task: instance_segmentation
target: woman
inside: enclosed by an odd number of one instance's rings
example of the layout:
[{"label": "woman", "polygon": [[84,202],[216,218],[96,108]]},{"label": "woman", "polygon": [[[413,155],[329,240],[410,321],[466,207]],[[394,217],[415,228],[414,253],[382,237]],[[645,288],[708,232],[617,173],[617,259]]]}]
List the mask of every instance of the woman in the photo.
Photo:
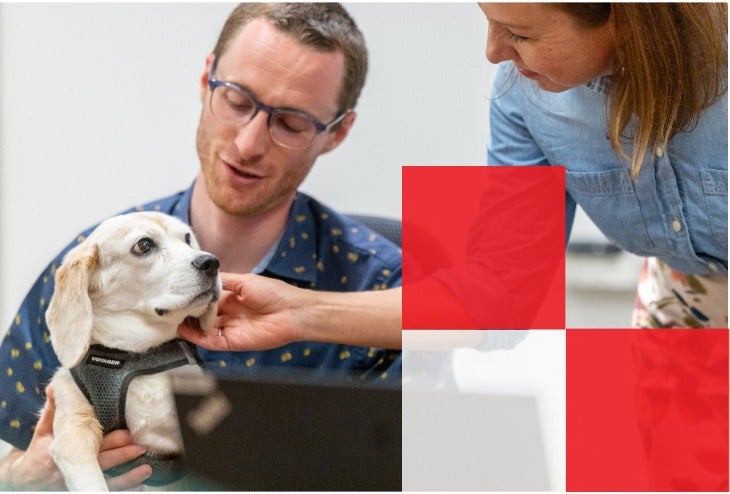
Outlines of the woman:
[{"label": "woman", "polygon": [[618,3],[614,4],[480,4],[490,24],[486,57],[498,66],[490,117],[491,129],[488,164],[523,165],[565,165],[569,226],[577,202],[610,240],[627,251],[648,257],[641,277],[633,320],[634,327],[727,327],[727,4]]}]

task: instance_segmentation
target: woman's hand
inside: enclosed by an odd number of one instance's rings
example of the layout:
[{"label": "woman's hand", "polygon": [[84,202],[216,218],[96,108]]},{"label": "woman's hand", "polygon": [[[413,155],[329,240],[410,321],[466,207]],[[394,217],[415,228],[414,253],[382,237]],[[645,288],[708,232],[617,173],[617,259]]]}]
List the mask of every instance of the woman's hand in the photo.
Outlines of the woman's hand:
[{"label": "woman's hand", "polygon": [[281,281],[253,274],[242,274],[221,273],[223,292],[218,308],[218,315],[214,322],[214,328],[206,332],[202,330],[193,322],[188,319],[179,328],[179,336],[197,345],[213,350],[234,351],[265,350],[279,347],[294,341],[300,341],[300,330],[304,325],[298,319],[298,308],[306,306],[309,290],[299,289]]},{"label": "woman's hand", "polygon": [[255,351],[276,348],[293,342],[307,341],[397,349],[401,349],[401,288],[375,291],[353,292],[336,292],[316,291],[292,286],[282,281],[252,274],[239,274],[221,273],[224,292],[218,307],[218,315],[214,322],[214,328],[207,331],[202,331],[194,321],[187,320],[178,328],[179,336],[206,349],[226,351]]}]

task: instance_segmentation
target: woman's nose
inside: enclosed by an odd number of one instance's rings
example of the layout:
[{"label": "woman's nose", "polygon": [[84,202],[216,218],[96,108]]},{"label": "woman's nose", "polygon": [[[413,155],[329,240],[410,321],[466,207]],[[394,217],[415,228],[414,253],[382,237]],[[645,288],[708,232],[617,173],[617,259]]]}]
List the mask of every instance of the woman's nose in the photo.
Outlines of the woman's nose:
[{"label": "woman's nose", "polygon": [[485,56],[490,63],[495,64],[505,61],[514,59],[515,52],[513,47],[509,43],[505,42],[503,38],[497,35],[496,30],[488,26]]}]

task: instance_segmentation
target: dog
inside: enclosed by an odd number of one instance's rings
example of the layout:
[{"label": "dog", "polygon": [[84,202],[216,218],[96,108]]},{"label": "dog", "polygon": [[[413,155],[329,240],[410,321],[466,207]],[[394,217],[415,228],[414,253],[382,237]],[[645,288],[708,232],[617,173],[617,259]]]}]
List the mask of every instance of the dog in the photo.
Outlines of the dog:
[{"label": "dog", "polygon": [[[189,226],[174,217],[154,212],[137,212],[113,217],[102,222],[85,240],[68,252],[55,274],[55,290],[45,314],[51,342],[61,364],[50,383],[54,390],[56,406],[51,453],[70,490],[108,490],[104,475],[97,460],[102,436],[106,431],[82,384],[73,372],[89,362],[88,356],[96,349],[102,351],[91,356],[99,371],[120,365],[128,357],[143,356],[160,348],[188,348],[177,338],[177,326],[187,317],[198,317],[202,329],[210,329],[216,316],[221,289],[218,258],[201,250]],[[126,399],[120,413],[135,443],[146,446],[151,458],[171,458],[182,453],[183,447],[170,381],[163,373],[145,373],[128,382]],[[104,354],[111,349],[124,357]],[[195,363],[196,355],[186,355],[190,363]]]}]

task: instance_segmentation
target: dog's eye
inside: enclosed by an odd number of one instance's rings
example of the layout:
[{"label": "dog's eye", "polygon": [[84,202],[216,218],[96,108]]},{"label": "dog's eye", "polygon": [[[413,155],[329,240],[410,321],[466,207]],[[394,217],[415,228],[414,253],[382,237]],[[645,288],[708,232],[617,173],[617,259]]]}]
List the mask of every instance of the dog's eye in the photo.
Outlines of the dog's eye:
[{"label": "dog's eye", "polygon": [[186,244],[191,245],[192,238],[191,233],[186,233],[185,236],[185,240]]},{"label": "dog's eye", "polygon": [[133,246],[131,251],[133,255],[139,256],[143,256],[147,254],[155,247],[155,243],[151,238],[147,237],[143,237]]}]

